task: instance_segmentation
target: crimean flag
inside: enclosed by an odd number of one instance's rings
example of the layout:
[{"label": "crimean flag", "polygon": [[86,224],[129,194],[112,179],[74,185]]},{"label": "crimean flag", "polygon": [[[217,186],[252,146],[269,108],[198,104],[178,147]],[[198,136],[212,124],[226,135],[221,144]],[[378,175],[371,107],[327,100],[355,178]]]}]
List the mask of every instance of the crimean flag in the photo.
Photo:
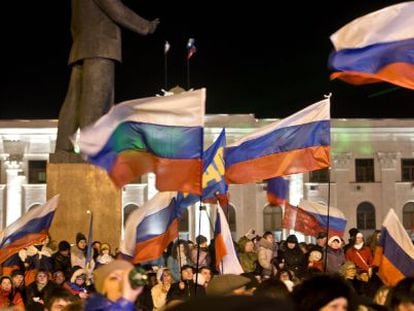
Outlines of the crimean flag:
[{"label": "crimean flag", "polygon": [[187,59],[189,60],[196,52],[195,39],[193,38],[189,38],[188,42],[187,43]]},{"label": "crimean flag", "polygon": [[414,90],[414,30],[412,26],[414,21],[414,1],[409,1],[389,6],[355,19],[341,28],[330,37],[335,49],[329,58],[329,65],[334,72],[330,75],[332,79],[338,78],[348,83],[358,85],[382,82],[386,82]]},{"label": "crimean flag", "polygon": [[116,105],[105,115],[94,124],[81,130],[79,143],[81,152],[89,162],[105,169],[115,184],[120,187],[149,172],[154,172],[156,176],[156,186],[159,191],[181,191],[201,195],[202,191],[201,179],[202,171],[202,150],[205,104],[205,88],[169,96],[151,97],[127,101]]},{"label": "crimean flag", "polygon": [[239,274],[243,273],[243,270],[238,259],[237,254],[235,250],[233,241],[231,236],[231,232],[225,215],[222,208],[218,204],[217,209],[217,214],[214,233],[215,241],[216,265],[221,274]]},{"label": "crimean flag", "polygon": [[271,205],[278,206],[283,205],[286,201],[288,193],[289,183],[289,181],[282,177],[276,177],[267,180],[267,197],[268,201]]},{"label": "crimean flag", "polygon": [[378,274],[384,284],[392,286],[396,285],[401,280],[407,277],[414,277],[414,246],[407,232],[399,220],[394,210],[391,208],[386,216],[382,225],[379,242],[376,248],[373,262],[373,266],[379,267]]},{"label": "crimean flag", "polygon": [[41,206],[35,207],[31,209],[21,217],[0,232],[0,263],[2,263],[10,257],[18,252],[22,249],[35,244],[40,244],[48,235],[49,229],[54,217],[55,211],[58,205],[59,195],[56,195]]},{"label": "crimean flag", "polygon": [[225,148],[224,158],[226,167],[225,176],[227,184],[239,184],[259,182],[270,178],[298,173],[302,173],[322,169],[330,166],[330,101],[328,97],[284,119],[277,121],[257,130]]},{"label": "crimean flag", "polygon": [[298,207],[292,205],[286,202],[284,212],[284,216],[282,220],[282,228],[295,230],[309,236],[316,236],[319,231],[319,224],[317,220],[313,215],[306,211]]}]

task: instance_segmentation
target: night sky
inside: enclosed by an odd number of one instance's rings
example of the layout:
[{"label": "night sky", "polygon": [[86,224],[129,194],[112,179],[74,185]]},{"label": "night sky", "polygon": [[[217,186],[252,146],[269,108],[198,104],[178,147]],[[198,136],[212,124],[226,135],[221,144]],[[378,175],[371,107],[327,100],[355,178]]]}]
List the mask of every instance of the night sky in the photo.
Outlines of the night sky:
[{"label": "night sky", "polygon": [[[179,85],[186,87],[186,44],[189,37],[196,38],[197,53],[190,60],[190,87],[207,87],[206,111],[210,114],[223,113],[252,113],[259,118],[280,118],[285,117],[323,98],[324,94],[332,93],[331,114],[333,118],[414,118],[414,92],[385,83],[367,86],[356,86],[329,80],[328,57],[333,48],[328,36],[357,17],[397,2],[387,1],[336,0],[331,1],[297,1],[281,2],[267,1],[241,2],[237,1],[191,1],[125,0],[123,3],[147,19],[160,18],[161,24],[154,35],[144,37],[123,29],[123,63],[117,66],[115,91],[117,103],[129,99],[156,95],[164,85],[164,43],[167,39],[172,46],[168,58],[168,87]],[[67,62],[71,44],[70,29],[70,0],[23,1],[13,0],[4,5],[0,28],[2,40],[2,70],[0,88],[0,119],[56,118],[65,95],[70,72]]]}]

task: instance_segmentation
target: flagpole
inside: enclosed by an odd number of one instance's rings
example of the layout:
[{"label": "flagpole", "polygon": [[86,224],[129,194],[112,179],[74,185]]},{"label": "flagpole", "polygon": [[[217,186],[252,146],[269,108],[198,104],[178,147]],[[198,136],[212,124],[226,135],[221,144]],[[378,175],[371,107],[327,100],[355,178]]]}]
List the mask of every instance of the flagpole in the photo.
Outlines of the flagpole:
[{"label": "flagpole", "polygon": [[186,69],[187,73],[186,71],[187,79],[187,90],[191,89],[190,88],[190,59],[191,58],[187,57],[187,62],[186,60],[187,64]]},{"label": "flagpole", "polygon": [[88,237],[88,244],[87,248],[86,259],[85,267],[88,277],[88,281],[90,277],[90,275],[89,271],[92,258],[92,251],[93,224],[93,213],[91,210],[87,210],[87,214],[90,214],[90,219]]},{"label": "flagpole", "polygon": [[165,41],[164,50],[164,88],[166,92],[168,89],[168,61],[167,57],[170,46],[168,41]]},{"label": "flagpole", "polygon": [[[197,296],[197,292],[198,276],[199,267],[200,249],[200,243],[197,243],[197,255],[196,269],[195,288],[195,296]],[[206,207],[200,203],[199,210],[199,223],[198,234],[200,237],[201,233],[201,216],[203,209],[204,211]]]},{"label": "flagpole", "polygon": [[327,245],[329,238],[330,217],[330,198],[331,194],[330,193],[331,179],[330,172],[330,168],[328,168],[328,189],[327,208],[327,239],[325,247],[324,256],[324,272],[326,272],[327,266],[327,255],[328,245]]}]

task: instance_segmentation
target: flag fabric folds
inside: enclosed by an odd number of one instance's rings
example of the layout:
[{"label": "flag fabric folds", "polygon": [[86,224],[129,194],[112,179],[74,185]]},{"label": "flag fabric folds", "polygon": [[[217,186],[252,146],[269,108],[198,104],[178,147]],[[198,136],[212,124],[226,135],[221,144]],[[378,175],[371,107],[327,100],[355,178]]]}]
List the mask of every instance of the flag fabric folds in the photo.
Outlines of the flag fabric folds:
[{"label": "flag fabric folds", "polygon": [[195,39],[193,38],[189,38],[187,45],[187,60],[189,60],[196,52]]},{"label": "flag fabric folds", "polygon": [[390,209],[384,220],[381,230],[379,242],[376,248],[373,265],[379,267],[378,275],[384,283],[384,284],[394,286],[405,277],[414,276],[414,246],[408,234],[399,220],[394,210]]},{"label": "flag fabric folds", "polygon": [[206,203],[217,203],[218,200],[221,206],[226,206],[228,203],[227,197],[228,187],[224,179],[225,169],[224,157],[223,155],[226,142],[225,129],[223,128],[220,134],[214,143],[204,152],[203,159],[203,172],[202,187],[203,185],[202,201]]},{"label": "flag fabric folds", "polygon": [[328,97],[284,119],[277,121],[246,136],[225,148],[225,160],[226,168],[225,177],[228,184],[235,184],[252,183],[275,177],[311,171],[329,167],[330,163],[329,151],[330,147],[330,98]]},{"label": "flag fabric folds", "polygon": [[[298,207],[315,217],[318,222],[318,231],[328,231],[328,237],[336,235],[342,237],[344,233],[347,222],[344,213],[337,208],[333,207],[329,207],[329,218],[328,215],[328,206],[324,205],[318,203],[305,200],[301,200]],[[329,231],[327,230],[329,225]]]},{"label": "flag fabric folds", "polygon": [[131,213],[126,221],[124,238],[121,242],[120,250],[125,255],[132,257],[132,263],[138,263],[143,262],[159,258],[168,244],[178,236],[178,220],[181,216],[180,205],[177,199],[177,192],[158,192],[152,199],[148,201],[141,207]]},{"label": "flag fabric folds", "polygon": [[205,108],[205,89],[201,89],[170,96],[144,98],[124,102],[116,105],[93,125],[81,130],[79,144],[81,153],[85,155],[90,163],[103,167],[107,172],[116,185],[120,187],[134,180],[145,173],[152,172],[156,174],[156,188],[161,191],[178,191],[201,194],[202,154],[203,131]]},{"label": "flag fabric folds", "polygon": [[269,203],[276,206],[283,205],[286,201],[288,193],[289,181],[285,179],[282,177],[276,177],[267,180],[267,198]]},{"label": "flag fabric folds", "polygon": [[360,17],[347,24],[329,37],[335,48],[329,59],[329,65],[335,72],[330,75],[332,79],[338,78],[352,84],[366,84],[380,82],[386,82],[414,90],[414,30],[412,26],[414,21],[414,1],[393,5]]},{"label": "flag fabric folds", "polygon": [[319,231],[319,223],[315,216],[308,212],[302,209],[292,205],[286,202],[285,205],[284,216],[282,220],[282,228],[295,230],[309,236],[316,236]]},{"label": "flag fabric folds", "polygon": [[36,207],[31,209],[21,217],[4,229],[0,234],[0,263],[2,263],[10,257],[24,248],[34,244],[39,244],[46,238],[55,213],[55,211],[58,205],[59,195],[56,195],[48,201],[42,206]]},{"label": "flag fabric folds", "polygon": [[214,237],[215,245],[216,261],[216,265],[221,274],[239,274],[243,273],[243,270],[238,259],[234,246],[229,226],[224,213],[221,207],[217,205],[217,215],[216,219]]}]

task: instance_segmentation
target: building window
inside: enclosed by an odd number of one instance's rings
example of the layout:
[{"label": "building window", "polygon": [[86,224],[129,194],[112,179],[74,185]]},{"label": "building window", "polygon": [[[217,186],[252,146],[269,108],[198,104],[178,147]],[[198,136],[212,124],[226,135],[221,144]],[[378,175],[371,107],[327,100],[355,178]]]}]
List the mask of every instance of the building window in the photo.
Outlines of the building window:
[{"label": "building window", "polygon": [[233,236],[234,235],[236,234],[236,212],[234,206],[233,206],[230,204],[229,203],[227,210],[224,210],[225,216],[226,214],[227,221],[229,225],[230,230]]},{"label": "building window", "polygon": [[375,229],[376,227],[376,223],[375,208],[371,203],[367,202],[363,202],[358,205],[357,210],[357,228],[360,230],[368,230]]},{"label": "building window", "polygon": [[184,208],[186,209],[183,209],[181,217],[179,219],[179,227],[180,237],[182,234],[187,235],[188,235],[189,229],[189,217],[188,208]]},{"label": "building window", "polygon": [[373,182],[375,181],[374,172],[374,159],[356,159],[355,161],[356,177],[356,182]]},{"label": "building window", "polygon": [[319,170],[309,172],[309,182],[318,183],[328,183],[329,181],[329,169],[327,168]]},{"label": "building window", "polygon": [[282,230],[282,209],[283,208],[274,206],[268,205],[264,208],[263,213],[263,220],[264,226],[263,228],[264,232],[269,231],[275,233]]},{"label": "building window", "polygon": [[410,203],[406,203],[403,208],[403,225],[406,230],[410,230],[410,231],[414,230],[414,202],[408,202]]},{"label": "building window", "polygon": [[41,184],[46,183],[46,171],[47,161],[43,160],[31,160],[28,162],[29,174],[29,183],[32,184]]},{"label": "building window", "polygon": [[131,214],[133,212],[139,208],[138,205],[134,204],[127,204],[123,209],[123,223],[125,227],[125,225],[127,220]]},{"label": "building window", "polygon": [[401,159],[401,171],[402,181],[414,181],[414,159]]}]

